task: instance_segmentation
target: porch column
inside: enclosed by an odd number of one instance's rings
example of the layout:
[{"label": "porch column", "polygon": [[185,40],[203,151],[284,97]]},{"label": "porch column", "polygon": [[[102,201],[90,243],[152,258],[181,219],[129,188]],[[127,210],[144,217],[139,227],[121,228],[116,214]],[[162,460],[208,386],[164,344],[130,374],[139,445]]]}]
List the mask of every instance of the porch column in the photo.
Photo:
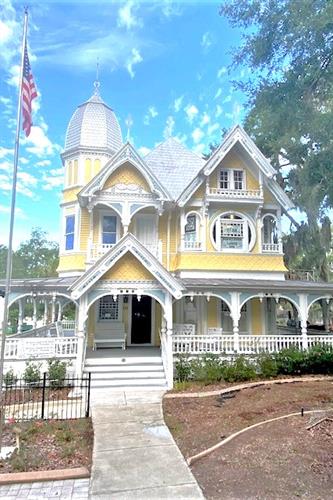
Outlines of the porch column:
[{"label": "porch column", "polygon": [[18,333],[22,333],[23,318],[24,310],[24,304],[23,299],[19,299],[18,304],[19,308],[18,319],[17,331]]},{"label": "porch column", "polygon": [[55,322],[56,314],[56,307],[55,309],[56,303],[56,295],[53,295],[52,299],[51,310],[51,323],[53,323]]},{"label": "porch column", "polygon": [[75,367],[75,375],[78,379],[82,377],[83,368],[85,353],[85,324],[87,316],[88,311],[87,310],[87,298],[84,294],[80,299],[78,309],[76,328],[77,346],[77,351]]},{"label": "porch column", "polygon": [[231,297],[231,316],[233,323],[234,346],[234,350],[237,354],[239,351],[240,346],[239,343],[239,322],[241,314],[240,313],[240,293],[238,292],[232,292],[230,293]]},{"label": "porch column", "polygon": [[0,336],[2,333],[3,324],[4,314],[4,304],[5,300],[3,296],[0,296]]},{"label": "porch column", "polygon": [[166,297],[165,306],[165,313],[166,333],[165,331],[166,339],[165,345],[166,347],[166,352],[165,354],[167,362],[167,371],[166,375],[168,388],[171,389],[173,386],[173,359],[172,344],[173,322],[173,315],[172,296],[168,293]]},{"label": "porch column", "polygon": [[308,348],[307,322],[308,318],[308,295],[304,293],[300,293],[302,294],[298,294],[299,298],[300,310],[300,321],[301,325],[302,343],[303,350],[307,350]]},{"label": "porch column", "polygon": [[44,327],[47,323],[48,321],[48,300],[46,299],[44,299],[44,308],[43,323]]},{"label": "porch column", "polygon": [[62,317],[62,305],[61,301],[58,301],[58,308],[57,321],[61,321]]},{"label": "porch column", "polygon": [[34,297],[32,298],[33,308],[33,328],[36,329],[37,327],[37,302],[36,297]]}]

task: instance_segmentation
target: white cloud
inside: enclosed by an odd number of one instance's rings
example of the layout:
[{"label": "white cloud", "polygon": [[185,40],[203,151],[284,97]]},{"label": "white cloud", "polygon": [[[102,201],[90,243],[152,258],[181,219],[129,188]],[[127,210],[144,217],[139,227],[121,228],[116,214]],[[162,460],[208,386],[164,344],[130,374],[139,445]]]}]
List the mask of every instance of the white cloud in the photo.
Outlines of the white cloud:
[{"label": "white cloud", "polygon": [[193,119],[196,117],[199,112],[198,108],[193,104],[188,104],[184,109],[185,112],[190,123],[192,123]]},{"label": "white cloud", "polygon": [[206,147],[204,143],[198,143],[200,144],[196,144],[194,148],[194,152],[200,155],[201,155],[203,151],[204,151]]},{"label": "white cloud", "polygon": [[173,134],[174,129],[175,125],[175,121],[172,115],[169,115],[166,121],[166,123],[163,134],[164,138],[166,138],[166,139],[172,136]]},{"label": "white cloud", "polygon": [[240,116],[242,111],[242,107],[241,104],[236,101],[233,104],[232,112],[230,113],[226,113],[225,116],[231,120],[233,125],[236,124],[238,124],[240,121]]},{"label": "white cloud", "polygon": [[51,164],[51,160],[40,160],[42,161],[38,161],[36,164],[36,166],[42,166],[42,167],[46,166],[50,166]]},{"label": "white cloud", "polygon": [[214,40],[212,34],[208,31],[204,33],[201,40],[201,46],[204,50],[208,50],[212,45],[214,42]]},{"label": "white cloud", "polygon": [[224,66],[223,66],[218,70],[217,74],[217,78],[220,79],[221,79],[222,76],[227,72],[227,68]]},{"label": "white cloud", "polygon": [[63,168],[60,168],[56,169],[51,169],[46,173],[44,172],[42,177],[43,179],[43,183],[42,187],[44,191],[49,191],[62,186],[64,181],[63,172]]},{"label": "white cloud", "polygon": [[218,88],[218,89],[214,97],[214,99],[217,99],[222,93],[222,88]]},{"label": "white cloud", "polygon": [[[15,210],[15,216],[20,219],[27,219],[27,215],[25,213],[20,207],[16,207]],[[10,212],[10,206],[0,205],[0,213],[7,214],[11,213]]]},{"label": "white cloud", "polygon": [[178,113],[180,111],[182,104],[184,96],[183,95],[175,99],[173,106],[175,112]]},{"label": "white cloud", "polygon": [[151,151],[150,148],[144,147],[146,146],[141,146],[138,150],[139,154],[143,157],[145,156]]},{"label": "white cloud", "polygon": [[162,12],[165,17],[169,18],[173,16],[180,16],[182,13],[181,4],[178,2],[173,1],[175,0],[162,0],[161,5]]},{"label": "white cloud", "polygon": [[131,55],[128,59],[126,64],[126,68],[132,79],[135,75],[133,68],[134,65],[139,63],[143,61],[143,58],[137,48],[132,48]]},{"label": "white cloud", "polygon": [[200,141],[204,136],[205,135],[203,131],[198,127],[192,132],[192,138],[195,144],[198,144]]},{"label": "white cloud", "polygon": [[128,30],[133,28],[142,26],[142,20],[135,16],[135,12],[138,8],[138,4],[136,6],[133,0],[129,0],[123,5],[119,8],[118,12],[118,16],[117,23],[119,27],[124,27]]},{"label": "white cloud", "polygon": [[16,88],[18,87],[19,81],[20,68],[19,65],[17,65],[13,64],[8,70],[9,76],[6,80],[6,83]]},{"label": "white cloud", "polygon": [[144,117],[143,121],[145,125],[149,125],[151,120],[158,116],[158,113],[155,107],[154,106],[150,106],[145,116]]},{"label": "white cloud", "polygon": [[216,108],[215,115],[217,119],[222,113],[223,111],[223,108],[218,104],[217,106],[216,104]]},{"label": "white cloud", "polygon": [[14,151],[13,149],[7,148],[0,146],[0,159],[5,157],[9,155],[12,155]]},{"label": "white cloud", "polygon": [[209,122],[210,124],[210,118],[207,112],[204,112],[201,118],[200,125],[202,127],[208,124]]},{"label": "white cloud", "polygon": [[207,128],[207,132],[209,136],[210,135],[213,134],[216,130],[220,129],[220,125],[217,123],[215,123],[211,125]]},{"label": "white cloud", "polygon": [[43,121],[41,126],[32,126],[30,135],[26,138],[23,138],[21,142],[26,146],[26,150],[31,153],[38,157],[42,158],[46,156],[50,156],[56,153],[61,151],[61,147],[53,142],[46,136],[47,128],[46,124]]},{"label": "white cloud", "polygon": [[221,102],[226,103],[227,103],[231,101],[232,100],[232,96],[233,95],[229,94],[224,98],[225,99]]}]

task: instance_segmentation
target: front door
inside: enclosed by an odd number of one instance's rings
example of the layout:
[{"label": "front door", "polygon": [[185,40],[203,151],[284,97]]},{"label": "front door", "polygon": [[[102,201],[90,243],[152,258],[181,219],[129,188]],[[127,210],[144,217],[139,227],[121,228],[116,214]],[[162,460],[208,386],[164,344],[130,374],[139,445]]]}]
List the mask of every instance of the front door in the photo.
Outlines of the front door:
[{"label": "front door", "polygon": [[131,334],[131,344],[151,344],[151,319],[152,301],[151,297],[147,296],[142,296],[140,302],[135,295],[132,299],[132,311]]}]

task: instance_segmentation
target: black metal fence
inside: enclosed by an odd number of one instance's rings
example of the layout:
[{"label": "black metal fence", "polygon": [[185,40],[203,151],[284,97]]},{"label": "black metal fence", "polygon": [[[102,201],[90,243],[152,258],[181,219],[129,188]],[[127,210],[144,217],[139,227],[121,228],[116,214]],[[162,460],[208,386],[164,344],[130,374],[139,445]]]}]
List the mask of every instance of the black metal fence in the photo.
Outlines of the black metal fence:
[{"label": "black metal fence", "polygon": [[91,373],[86,374],[81,378],[66,378],[63,380],[49,380],[45,372],[43,378],[34,382],[27,382],[22,379],[17,380],[10,385],[3,385],[3,396],[2,407],[6,421],[25,421],[34,419],[57,420],[87,418],[90,412],[90,403]]}]

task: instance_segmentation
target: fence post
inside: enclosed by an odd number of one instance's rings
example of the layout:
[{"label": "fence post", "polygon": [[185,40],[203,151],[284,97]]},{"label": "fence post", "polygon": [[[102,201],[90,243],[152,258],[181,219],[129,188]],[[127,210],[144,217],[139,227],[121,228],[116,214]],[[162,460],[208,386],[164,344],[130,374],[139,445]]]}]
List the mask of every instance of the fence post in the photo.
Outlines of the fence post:
[{"label": "fence post", "polygon": [[90,408],[90,399],[91,381],[91,372],[89,372],[88,375],[88,392],[87,397],[86,414],[86,418],[90,417],[89,416]]},{"label": "fence post", "polygon": [[43,377],[42,398],[41,417],[41,419],[44,419],[45,405],[45,401],[46,383],[46,376],[47,376],[46,372],[44,372]]}]

